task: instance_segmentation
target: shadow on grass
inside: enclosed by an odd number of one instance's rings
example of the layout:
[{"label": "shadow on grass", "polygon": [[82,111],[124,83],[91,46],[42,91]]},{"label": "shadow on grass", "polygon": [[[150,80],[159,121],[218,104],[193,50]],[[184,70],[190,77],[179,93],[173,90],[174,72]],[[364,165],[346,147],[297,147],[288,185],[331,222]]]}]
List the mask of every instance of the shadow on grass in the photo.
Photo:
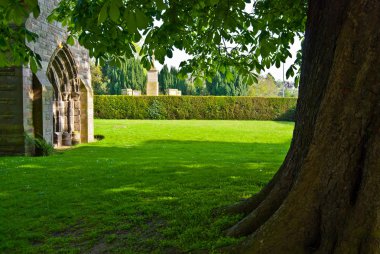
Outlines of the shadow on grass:
[{"label": "shadow on grass", "polygon": [[0,244],[0,252],[28,251],[37,253],[43,250],[50,251],[61,250],[87,252],[100,245],[103,251],[120,251],[136,253],[164,252],[168,248],[178,248],[187,251],[193,249],[214,246],[220,237],[221,222],[215,222],[210,216],[211,209],[234,202],[259,190],[275,173],[282,161],[290,143],[241,143],[194,141],[156,140],[147,141],[138,146],[114,147],[105,140],[89,145],[84,145],[51,157],[39,158],[12,157],[0,159],[0,201],[2,205],[0,212],[0,237],[5,244]]}]

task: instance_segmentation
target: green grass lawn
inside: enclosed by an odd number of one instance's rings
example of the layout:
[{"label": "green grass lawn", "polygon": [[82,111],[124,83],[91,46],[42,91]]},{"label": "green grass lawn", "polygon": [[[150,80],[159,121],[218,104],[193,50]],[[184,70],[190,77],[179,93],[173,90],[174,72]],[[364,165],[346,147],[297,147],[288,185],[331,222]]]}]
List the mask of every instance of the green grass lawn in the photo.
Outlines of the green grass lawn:
[{"label": "green grass lawn", "polygon": [[233,203],[256,192],[269,181],[280,165],[288,149],[294,123],[254,121],[148,121],[126,120],[95,120],[95,133],[104,135],[106,139],[94,143],[81,145],[73,149],[59,152],[50,157],[39,158],[23,157],[0,157],[0,253],[76,253],[80,252],[91,253],[113,252],[118,253],[173,253],[181,251],[204,250],[210,252],[219,247],[234,243],[238,240],[223,237],[221,230],[237,221],[239,217],[211,217],[211,209]]}]

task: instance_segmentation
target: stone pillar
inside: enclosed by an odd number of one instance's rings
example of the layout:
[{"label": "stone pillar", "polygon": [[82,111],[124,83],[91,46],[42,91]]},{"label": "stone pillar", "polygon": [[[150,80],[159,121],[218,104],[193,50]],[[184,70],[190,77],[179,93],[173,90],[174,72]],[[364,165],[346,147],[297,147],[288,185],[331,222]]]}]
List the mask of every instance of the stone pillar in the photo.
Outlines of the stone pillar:
[{"label": "stone pillar", "polygon": [[81,106],[80,99],[81,101],[80,95],[79,93],[75,93],[74,100],[74,131],[80,132],[81,130]]},{"label": "stone pillar", "polygon": [[59,132],[63,132],[65,129],[65,121],[66,123],[65,114],[65,102],[63,101],[58,101],[58,119],[59,117],[58,127],[56,131]]},{"label": "stone pillar", "polygon": [[68,126],[68,132],[71,133],[75,131],[74,124],[75,123],[74,116],[74,103],[73,99],[70,99],[68,102],[68,119],[69,117]]},{"label": "stone pillar", "polygon": [[148,72],[147,85],[147,96],[158,96],[159,94],[159,89],[158,76],[158,72],[154,67]]},{"label": "stone pillar", "polygon": [[[23,118],[23,122],[24,134],[30,137],[34,137],[33,116],[33,92],[32,81],[33,77],[31,69],[27,67],[23,67],[22,69],[23,77],[23,112],[22,116]],[[34,153],[34,145],[29,142],[25,139],[25,155],[29,155]]]}]

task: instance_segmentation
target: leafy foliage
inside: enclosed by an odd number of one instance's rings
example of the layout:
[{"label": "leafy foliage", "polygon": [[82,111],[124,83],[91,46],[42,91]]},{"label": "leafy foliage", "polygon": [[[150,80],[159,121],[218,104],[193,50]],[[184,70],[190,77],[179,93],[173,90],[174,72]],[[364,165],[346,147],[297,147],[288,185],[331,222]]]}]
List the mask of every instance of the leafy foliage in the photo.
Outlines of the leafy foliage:
[{"label": "leafy foliage", "polygon": [[140,61],[134,58],[131,58],[122,63],[120,67],[118,67],[107,61],[102,68],[103,75],[106,80],[106,84],[107,88],[109,94],[121,94],[122,89],[130,88],[136,90],[140,90],[145,93],[146,87],[146,82],[147,78],[146,76],[146,72],[140,63]]},{"label": "leafy foliage", "polygon": [[37,157],[44,156],[49,156],[53,154],[54,150],[54,148],[50,143],[46,142],[44,138],[40,136],[34,137],[27,135],[26,134],[26,139],[28,143],[34,147],[34,156],[39,156]]},{"label": "leafy foliage", "polygon": [[169,69],[165,64],[159,73],[159,77],[160,90],[162,94],[167,94],[167,90],[170,88],[174,88],[182,91],[182,95],[206,95],[229,96],[246,96],[248,92],[247,78],[245,78],[232,68],[228,75],[228,77],[224,74],[218,71],[213,78],[209,77],[206,81],[200,80],[197,88],[195,84],[190,82],[191,79],[185,79],[188,75],[183,76],[177,69],[173,67]]},{"label": "leafy foliage", "polygon": [[[59,21],[68,28],[71,35],[90,51],[90,56],[97,58],[102,64],[111,56],[117,65],[138,53],[142,56],[142,64],[149,70],[152,60],[153,53],[160,63],[164,63],[165,56],[171,58],[175,47],[195,57],[181,64],[183,74],[192,73],[198,78],[213,77],[218,71],[229,77],[229,67],[235,67],[238,72],[247,75],[250,84],[256,79],[255,74],[273,65],[279,66],[291,55],[289,50],[295,36],[302,37],[305,28],[306,12],[307,5],[305,0],[284,1],[274,0],[240,0],[236,1],[204,0],[199,1],[187,0],[132,0],[128,1],[116,0],[98,0],[88,1],[62,0],[59,6],[49,19]],[[22,13],[25,14],[34,10],[37,0],[29,0],[18,3],[30,2],[36,3],[30,7],[26,6]],[[25,42],[24,38],[14,38],[17,46]],[[136,47],[136,43],[144,40],[140,51]],[[292,66],[287,75],[295,74],[295,70]],[[11,50],[10,45],[4,45],[3,50]],[[3,25],[8,16],[2,15]],[[11,0],[2,0],[7,4]],[[24,61],[29,60],[24,57]]]},{"label": "leafy foliage", "polygon": [[280,87],[279,89],[276,85],[276,82],[274,78],[271,74],[269,74],[265,77],[260,76],[258,79],[258,82],[250,86],[249,89],[248,94],[251,96],[270,97],[278,96]]},{"label": "leafy foliage", "polygon": [[35,54],[25,43],[26,42],[36,41],[37,35],[29,31],[25,28],[24,24],[30,13],[32,12],[34,17],[39,17],[40,11],[38,4],[38,0],[0,0],[0,67],[8,66],[21,65],[25,63],[30,63],[31,69],[35,72],[41,67],[40,63],[41,59],[39,55]]},{"label": "leafy foliage", "polygon": [[[185,0],[181,1],[169,0],[152,0],[136,1],[109,0],[85,1],[63,0],[57,10],[53,15],[57,19],[68,24],[71,32],[78,35],[79,42],[90,50],[91,56],[102,59],[108,54],[115,56],[132,56],[136,51],[133,43],[145,39],[140,52],[144,66],[149,69],[153,54],[160,63],[164,63],[165,56],[171,58],[175,47],[195,57],[182,64],[183,73],[195,73],[198,77],[207,76],[213,76],[219,71],[227,76],[229,75],[229,66],[235,66],[240,73],[252,74],[253,70],[256,74],[273,65],[279,66],[291,55],[289,50],[295,36],[302,36],[304,30],[306,17],[306,0],[284,1],[272,0],[252,1],[248,0],[232,1],[208,0],[197,1]],[[287,74],[294,74],[293,68]],[[255,78],[250,76],[251,81]]]},{"label": "leafy foliage", "polygon": [[229,75],[224,74],[220,72],[216,73],[215,77],[213,78],[211,82],[209,81],[206,82],[206,85],[209,95],[236,96],[244,96],[248,95],[248,86],[245,79],[238,73],[232,68],[228,73]]},{"label": "leafy foliage", "polygon": [[149,118],[150,119],[154,119],[158,120],[165,119],[166,111],[164,106],[162,106],[159,100],[153,100],[147,110]]},{"label": "leafy foliage", "polygon": [[93,63],[92,62],[90,66],[91,72],[92,87],[95,95],[103,95],[108,94],[107,80],[103,75],[102,71],[99,65],[96,65]]},{"label": "leafy foliage", "polygon": [[174,96],[140,96],[136,97],[130,96],[95,96],[94,101],[94,112],[96,118],[113,119],[166,119],[170,120],[181,119],[196,119],[200,120],[209,119],[240,120],[279,120],[292,121],[294,118],[294,110],[297,100],[293,98],[266,98],[250,97],[194,96],[184,96],[180,97]]},{"label": "leafy foliage", "polygon": [[174,78],[167,65],[164,65],[163,67],[158,74],[159,87],[160,93],[165,94],[167,94],[167,89],[170,88],[174,88],[173,86],[174,82]]},{"label": "leafy foliage", "polygon": [[176,68],[172,67],[169,69],[167,65],[164,65],[158,75],[159,85],[160,92],[163,94],[167,94],[169,89],[171,88],[181,90],[183,95],[195,95],[196,93],[192,85],[186,78],[187,76],[180,75],[179,71]]}]

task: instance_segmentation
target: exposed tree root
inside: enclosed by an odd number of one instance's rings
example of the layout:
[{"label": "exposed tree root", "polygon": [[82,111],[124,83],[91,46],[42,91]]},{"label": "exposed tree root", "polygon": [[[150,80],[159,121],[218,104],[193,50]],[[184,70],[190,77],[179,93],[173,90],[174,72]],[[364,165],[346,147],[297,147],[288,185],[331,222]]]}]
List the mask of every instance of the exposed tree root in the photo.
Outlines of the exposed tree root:
[{"label": "exposed tree root", "polygon": [[266,197],[272,188],[272,184],[268,184],[267,186],[258,193],[254,195],[247,199],[242,200],[242,201],[229,206],[218,208],[213,211],[213,216],[224,215],[232,215],[241,214],[246,215],[250,213],[252,211],[257,208]]},{"label": "exposed tree root", "polygon": [[[212,212],[213,216],[224,215],[235,215],[240,214],[247,215],[249,214],[261,205],[262,202],[268,198],[268,196],[273,196],[275,192],[280,191],[277,189],[281,188],[281,191],[286,193],[281,193],[285,195],[288,191],[293,183],[297,174],[297,171],[291,169],[296,169],[293,163],[292,167],[292,159],[297,151],[295,148],[294,152],[290,152],[287,156],[283,164],[280,168],[276,174],[266,186],[258,193],[251,196],[250,198],[242,200],[242,201],[229,206],[218,208]],[[293,147],[297,145],[292,144]]]},{"label": "exposed tree root", "polygon": [[236,237],[246,236],[254,232],[264,223],[271,217],[280,206],[287,195],[289,191],[290,187],[290,183],[284,188],[278,188],[280,184],[267,195],[266,199],[261,202],[258,207],[252,210],[249,214],[236,224],[225,232],[227,236]]}]

